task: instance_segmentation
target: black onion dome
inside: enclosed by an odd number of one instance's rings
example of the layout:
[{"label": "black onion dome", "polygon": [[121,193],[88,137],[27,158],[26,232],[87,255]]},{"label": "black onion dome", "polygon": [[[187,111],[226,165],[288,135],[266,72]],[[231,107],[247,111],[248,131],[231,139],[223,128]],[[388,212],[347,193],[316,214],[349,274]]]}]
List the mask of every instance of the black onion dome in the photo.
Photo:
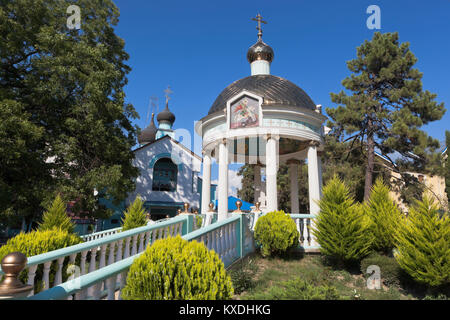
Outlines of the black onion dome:
[{"label": "black onion dome", "polygon": [[175,121],[175,115],[171,112],[170,111],[168,107],[168,103],[166,101],[166,106],[164,110],[159,113],[157,117],[158,122],[165,121],[167,121],[171,123],[172,125]]},{"label": "black onion dome", "polygon": [[263,106],[277,105],[286,106],[293,106],[311,110],[315,110],[315,104],[305,91],[293,83],[283,78],[271,75],[254,75],[236,81],[231,84],[221,92],[221,93],[216,99],[209,111],[208,115],[219,111],[223,112],[229,99],[238,94],[244,90],[251,92],[259,96],[263,97]]},{"label": "black onion dome", "polygon": [[157,128],[155,125],[154,120],[154,113],[152,113],[152,116],[151,121],[148,127],[144,129],[138,137],[138,142],[141,144],[151,143],[151,142],[155,141],[156,134],[158,129]]},{"label": "black onion dome", "polygon": [[268,45],[261,40],[263,39],[259,39],[257,42],[248,49],[247,56],[248,61],[251,63],[257,60],[265,60],[269,62],[269,63],[273,61],[274,56],[274,52],[272,48]]}]

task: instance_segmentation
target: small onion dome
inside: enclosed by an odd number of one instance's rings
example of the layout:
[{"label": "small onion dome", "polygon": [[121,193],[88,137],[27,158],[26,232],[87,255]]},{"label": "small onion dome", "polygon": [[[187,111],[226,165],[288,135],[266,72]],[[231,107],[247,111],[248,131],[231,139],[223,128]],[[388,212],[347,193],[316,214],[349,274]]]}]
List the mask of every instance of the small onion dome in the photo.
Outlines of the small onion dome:
[{"label": "small onion dome", "polygon": [[255,44],[250,47],[247,53],[247,58],[249,62],[250,63],[251,63],[257,60],[264,60],[269,62],[270,64],[273,60],[274,56],[274,52],[272,48],[270,46],[263,42],[261,38],[255,43]]},{"label": "small onion dome", "polygon": [[144,129],[138,137],[138,142],[141,144],[146,144],[155,141],[156,134],[158,129],[157,128],[154,122],[154,113],[152,113],[152,116],[151,121],[147,128]]},{"label": "small onion dome", "polygon": [[158,114],[157,118],[158,122],[165,121],[170,122],[168,123],[173,124],[175,120],[175,115],[169,110],[168,106],[168,102],[166,102],[166,106],[164,110]]}]

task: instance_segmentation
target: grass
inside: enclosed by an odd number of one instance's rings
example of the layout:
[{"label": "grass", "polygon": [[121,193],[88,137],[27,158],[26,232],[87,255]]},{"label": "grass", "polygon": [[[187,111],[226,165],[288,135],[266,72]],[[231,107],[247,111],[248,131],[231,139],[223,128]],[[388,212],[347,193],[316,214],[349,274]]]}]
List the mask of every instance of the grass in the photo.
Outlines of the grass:
[{"label": "grass", "polygon": [[234,264],[229,270],[235,289],[235,300],[249,300],[305,299],[305,290],[309,290],[308,299],[378,300],[404,300],[423,299],[424,296],[400,286],[389,286],[382,285],[382,289],[368,289],[364,275],[356,268],[349,270],[339,270],[329,265],[322,255],[305,255],[294,252],[284,257],[262,258],[259,253],[255,253]]}]

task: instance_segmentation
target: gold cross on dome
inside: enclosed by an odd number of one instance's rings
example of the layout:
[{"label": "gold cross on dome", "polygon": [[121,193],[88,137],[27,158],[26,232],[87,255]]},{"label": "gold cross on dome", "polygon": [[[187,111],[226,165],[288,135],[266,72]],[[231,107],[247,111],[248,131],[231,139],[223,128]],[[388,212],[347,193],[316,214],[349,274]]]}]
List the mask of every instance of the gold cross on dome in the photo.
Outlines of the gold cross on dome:
[{"label": "gold cross on dome", "polygon": [[252,18],[253,21],[257,21],[258,22],[258,26],[256,28],[258,31],[258,39],[261,39],[262,37],[262,32],[261,23],[267,24],[267,22],[262,20],[262,16],[258,13],[256,17],[257,18]]},{"label": "gold cross on dome", "polygon": [[174,93],[173,92],[170,88],[170,84],[167,88],[167,89],[164,90],[166,99],[166,103],[171,99],[170,94]]}]

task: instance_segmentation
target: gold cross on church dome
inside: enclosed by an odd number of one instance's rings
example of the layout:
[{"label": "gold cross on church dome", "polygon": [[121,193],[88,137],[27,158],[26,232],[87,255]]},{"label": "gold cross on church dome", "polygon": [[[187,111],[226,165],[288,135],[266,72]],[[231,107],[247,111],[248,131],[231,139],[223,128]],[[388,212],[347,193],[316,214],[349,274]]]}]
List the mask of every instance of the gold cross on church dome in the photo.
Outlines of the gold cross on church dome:
[{"label": "gold cross on church dome", "polygon": [[267,22],[262,20],[262,16],[258,13],[256,17],[257,18],[252,18],[253,21],[257,21],[258,22],[258,26],[256,28],[258,31],[258,39],[261,39],[262,37],[262,32],[261,23],[267,24]]},{"label": "gold cross on church dome", "polygon": [[165,94],[166,99],[166,103],[171,99],[170,94],[174,93],[173,92],[170,88],[170,85],[163,91],[167,94]]}]

